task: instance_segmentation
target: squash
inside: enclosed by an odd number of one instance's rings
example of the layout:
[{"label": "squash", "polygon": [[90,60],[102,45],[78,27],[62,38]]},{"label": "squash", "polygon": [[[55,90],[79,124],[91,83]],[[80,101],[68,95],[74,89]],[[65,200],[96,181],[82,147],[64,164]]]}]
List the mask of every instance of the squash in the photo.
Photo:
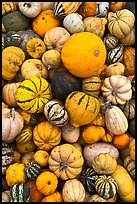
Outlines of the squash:
[{"label": "squash", "polygon": [[101,88],[102,92],[102,95],[105,96],[107,101],[110,101],[113,105],[119,104],[123,105],[124,104],[131,99],[132,95],[131,83],[127,78],[127,77],[119,75],[113,75],[105,79],[103,85]]},{"label": "squash", "polygon": [[42,122],[35,126],[35,128],[33,130],[33,140],[35,144],[35,145],[39,147],[39,149],[43,150],[48,151],[52,149],[60,143],[61,139],[61,132],[60,128],[54,125],[47,121],[43,121],[45,122]]},{"label": "squash", "polygon": [[53,6],[53,10],[55,14],[55,16],[59,18],[60,16],[60,18],[64,18],[66,16],[71,13],[74,13],[78,10],[79,6],[83,3],[81,2],[55,2]]},{"label": "squash", "polygon": [[30,24],[29,19],[25,16],[19,11],[11,11],[13,12],[9,13],[2,17],[2,22],[5,28],[6,32],[11,31],[16,31],[25,30],[29,28]]},{"label": "squash", "polygon": [[64,185],[62,190],[62,194],[64,202],[83,202],[85,197],[85,190],[83,184],[77,179],[72,179],[67,181],[66,181]]},{"label": "squash", "polygon": [[55,50],[49,50],[45,52],[44,53],[42,56],[42,61],[45,66],[45,68],[46,66],[48,70],[53,69],[59,68],[61,64],[61,56],[59,51]]},{"label": "squash", "polygon": [[14,163],[21,163],[21,153],[20,153],[16,150],[14,150],[13,154],[14,152]]},{"label": "squash", "polygon": [[113,75],[124,75],[125,67],[123,64],[124,63],[117,62],[116,63],[110,64],[110,65],[106,67],[105,71],[106,77],[109,77]]},{"label": "squash", "polygon": [[109,65],[117,62],[121,62],[123,58],[123,48],[124,48],[122,44],[118,44],[117,46],[109,51],[107,55],[107,65]]},{"label": "squash", "polygon": [[75,92],[71,92],[67,97],[65,103],[65,108],[68,113],[69,118],[70,120],[70,124],[74,126],[74,127],[78,127],[84,125],[85,125],[93,121],[97,116],[100,110],[100,105],[98,100],[94,97],[88,95],[82,92],[78,91],[73,91]]},{"label": "squash", "polygon": [[57,176],[53,173],[47,170],[39,174],[37,178],[36,179],[36,186],[39,192],[45,195],[49,195],[55,192],[56,188],[57,188],[58,182]]},{"label": "squash", "polygon": [[131,160],[132,158],[135,162],[135,139],[134,139],[130,142],[129,147]]},{"label": "squash", "polygon": [[133,28],[129,34],[124,37],[125,38],[120,39],[120,43],[124,45],[129,46],[134,45],[135,41],[135,27],[133,27]]},{"label": "squash", "polygon": [[22,116],[17,111],[16,112],[14,108],[8,109],[10,108],[5,108],[3,109],[2,110],[2,141],[7,142],[5,143],[10,143],[14,141],[16,136],[20,133],[24,125],[24,120]]},{"label": "squash", "polygon": [[14,78],[17,73],[17,72],[25,59],[25,54],[22,49],[19,48],[14,46],[8,46],[10,47],[6,47],[2,52],[2,78],[6,80],[10,80],[14,79]]},{"label": "squash", "polygon": [[112,179],[113,177],[116,182],[118,186],[118,191],[117,191],[119,195],[122,200],[122,201],[127,202],[135,202],[135,183],[134,181],[130,176],[127,171],[123,166],[119,165],[117,165],[117,168],[113,174],[112,175],[111,173]]},{"label": "squash", "polygon": [[63,202],[63,200],[61,192],[57,191],[55,191],[55,192],[49,195],[44,197],[41,201],[42,202]]},{"label": "squash", "polygon": [[82,2],[82,3],[79,8],[78,11],[79,14],[82,15],[83,18],[89,17],[94,15],[96,11],[97,7],[97,2]]},{"label": "squash", "polygon": [[42,38],[44,38],[44,36],[47,32],[48,31],[53,28],[59,26],[60,26],[60,21],[56,18],[53,10],[44,10],[46,11],[41,11],[39,15],[35,18],[32,24],[32,27],[35,33],[37,34]]},{"label": "squash", "polygon": [[135,48],[134,48],[130,46],[126,46],[124,49],[123,54],[123,63],[125,66],[125,76],[135,75]]},{"label": "squash", "polygon": [[47,151],[43,150],[37,150],[34,155],[34,161],[35,161],[42,166],[46,166],[48,164],[49,154]]},{"label": "squash", "polygon": [[33,140],[30,140],[24,143],[25,144],[20,143],[16,143],[16,147],[17,151],[18,151],[22,154],[28,153],[34,151],[36,149],[36,145],[34,144]]},{"label": "squash", "polygon": [[42,54],[46,51],[46,47],[45,44],[41,39],[37,38],[33,38],[29,40],[26,45],[26,50],[31,57],[34,58],[41,58]]},{"label": "squash", "polygon": [[131,120],[135,118],[135,99],[132,99],[128,101],[123,105],[118,106],[120,107],[120,108],[123,112],[129,121],[130,120]]},{"label": "squash", "polygon": [[2,2],[2,15],[5,15],[12,12],[17,10],[17,6],[16,2]]},{"label": "squash", "polygon": [[135,118],[131,120],[129,120],[129,122],[128,127],[129,125],[128,129],[129,133],[134,137],[135,137]]},{"label": "squash", "polygon": [[96,2],[97,4],[96,12],[95,12],[94,16],[105,17],[107,16],[109,8],[109,2]]},{"label": "squash", "polygon": [[29,18],[35,18],[41,11],[41,2],[19,2],[19,9],[23,15],[28,17]]},{"label": "squash", "polygon": [[108,14],[108,29],[110,33],[111,34],[115,36],[116,38],[121,39],[128,35],[131,31],[134,26],[135,18],[134,14],[130,11],[127,9],[123,9],[121,10],[114,12],[116,13],[110,12]]},{"label": "squash", "polygon": [[33,76],[41,77],[45,79],[47,79],[48,75],[48,71],[46,67],[44,65],[40,59],[27,59],[29,60],[25,60],[22,65],[20,71],[21,69],[21,73],[24,78],[24,79],[28,79]]},{"label": "squash", "polygon": [[40,113],[43,111],[44,105],[45,104],[49,101],[51,97],[50,93],[49,84],[44,78],[35,76],[33,76],[28,79],[26,79],[21,83],[16,92],[16,100],[19,107],[26,111],[30,113]]},{"label": "squash", "polygon": [[15,164],[12,164],[7,168],[6,173],[6,179],[8,186],[12,187],[14,184],[19,183],[25,183],[27,179],[27,178],[26,174],[24,170],[25,170],[25,165],[23,164],[17,163],[13,163]]},{"label": "squash", "polygon": [[[90,123],[90,125],[99,126],[100,126],[104,127],[105,125],[105,118],[103,114],[99,112],[98,116]],[[103,137],[104,137],[104,136],[103,135]]]},{"label": "squash", "polygon": [[11,200],[11,202],[29,202],[30,194],[30,189],[26,184],[22,183],[18,183],[14,184],[10,190]]},{"label": "squash", "polygon": [[104,142],[97,142],[93,144],[86,144],[84,147],[83,152],[83,156],[85,160],[86,165],[89,167],[93,166],[92,165],[92,162],[96,156],[97,156],[102,153],[108,153],[112,156],[115,157],[116,161],[119,157],[119,152],[117,148],[112,144],[111,144]]},{"label": "squash", "polygon": [[103,39],[103,41],[105,45],[107,50],[113,49],[117,46],[118,42],[118,40],[114,35],[113,37],[110,33],[106,35]]},{"label": "squash", "polygon": [[111,176],[101,175],[96,179],[95,184],[95,188],[98,194],[105,199],[113,198],[117,196],[117,193],[118,187],[117,183]]},{"label": "squash", "polygon": [[135,161],[130,158],[132,157],[129,156],[125,158],[124,161],[124,166],[132,178],[135,179]]},{"label": "squash", "polygon": [[2,194],[2,202],[11,202],[10,190],[5,190],[7,191],[3,191]]},{"label": "squash", "polygon": [[82,154],[79,149],[75,147],[71,144],[66,143],[66,144],[59,145],[55,147],[54,148],[51,152],[49,158],[48,162],[49,164],[49,169],[55,173],[57,177],[62,179],[63,180],[73,179],[74,178],[81,173],[82,169],[82,164],[83,166],[84,160]]},{"label": "squash", "polygon": [[32,130],[33,130],[32,126],[31,126],[25,125],[27,126],[24,126],[21,132],[19,133],[21,134],[18,134],[15,140],[16,140],[16,143],[22,143],[23,144],[32,139]]},{"label": "squash", "polygon": [[53,9],[54,2],[41,2],[41,11],[52,9]]},{"label": "squash", "polygon": [[17,32],[13,31],[10,31],[6,33],[4,39],[4,41],[5,47],[10,46],[15,46],[19,47],[19,46],[21,42],[21,38],[19,34]]},{"label": "squash", "polygon": [[[64,66],[75,76],[83,78],[89,77],[96,73],[98,70],[102,69],[106,59],[106,49],[104,44],[102,40],[96,35],[92,33],[88,32],[81,32],[71,35],[70,37],[65,44],[62,49],[61,56]],[[73,46],[73,50],[72,48]]]},{"label": "squash", "polygon": [[109,9],[110,11],[115,12],[124,8],[126,4],[126,2],[110,2]]},{"label": "squash", "polygon": [[66,29],[62,27],[57,26],[53,28],[52,28],[46,32],[45,36],[44,37],[44,42],[46,45],[48,50],[54,49],[60,52],[61,52],[62,49],[65,43],[66,42],[67,42],[70,36],[70,34]]},{"label": "squash", "polygon": [[25,164],[25,166],[31,162],[34,161],[34,155],[35,153],[33,149],[32,151],[27,153],[23,153],[21,160],[21,163]]},{"label": "squash", "polygon": [[26,174],[29,179],[35,179],[41,172],[42,168],[40,164],[39,165],[36,161],[32,161],[30,162],[25,166],[25,170]]},{"label": "squash", "polygon": [[108,132],[105,132],[107,133],[103,136],[102,141],[109,143],[111,143],[114,137],[114,135]]}]

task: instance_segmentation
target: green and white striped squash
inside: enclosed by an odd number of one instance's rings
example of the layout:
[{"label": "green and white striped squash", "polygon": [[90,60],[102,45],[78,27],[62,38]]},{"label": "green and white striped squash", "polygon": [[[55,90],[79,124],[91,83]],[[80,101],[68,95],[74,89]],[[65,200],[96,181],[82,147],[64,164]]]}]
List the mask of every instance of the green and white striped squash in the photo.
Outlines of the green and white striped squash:
[{"label": "green and white striped squash", "polygon": [[123,58],[123,48],[124,48],[122,44],[117,45],[115,48],[114,48],[109,51],[107,55],[107,62],[106,60],[107,64],[108,65],[118,62],[121,62]]},{"label": "green and white striped squash", "polygon": [[22,183],[18,183],[14,185],[10,190],[11,202],[29,202],[30,196],[30,189],[26,184]]},{"label": "green and white striped squash", "polygon": [[118,43],[118,39],[116,37],[112,36],[109,34],[104,37],[103,41],[107,49],[108,50],[112,49],[116,47]]},{"label": "green and white striped squash", "polygon": [[132,157],[129,156],[125,158],[124,162],[124,166],[127,170],[133,179],[135,179],[135,161],[130,158]]},{"label": "green and white striped squash", "polygon": [[39,113],[43,112],[44,106],[50,99],[51,98],[50,87],[49,89],[49,84],[45,79],[41,77],[33,76],[28,79],[24,80],[17,89],[16,94],[16,100],[19,107],[26,111],[30,113]]},{"label": "green and white striped squash", "polygon": [[22,130],[20,134],[16,137],[16,143],[22,143],[22,144],[27,142],[32,139],[32,127],[30,126],[25,126]]},{"label": "green and white striped squash", "polygon": [[135,118],[135,99],[132,99],[128,101],[123,105],[119,105],[120,108],[123,112],[129,121],[130,120]]},{"label": "green and white striped squash", "polygon": [[39,164],[35,161],[32,161],[30,162],[26,165],[25,170],[26,174],[29,179],[34,179],[40,174],[41,170],[41,165]]}]

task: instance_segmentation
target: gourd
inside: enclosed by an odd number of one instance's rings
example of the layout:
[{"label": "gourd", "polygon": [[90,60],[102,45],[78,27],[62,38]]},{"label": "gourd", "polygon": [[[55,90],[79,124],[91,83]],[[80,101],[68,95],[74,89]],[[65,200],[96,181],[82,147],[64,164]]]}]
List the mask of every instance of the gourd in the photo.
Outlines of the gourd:
[{"label": "gourd", "polygon": [[3,16],[7,14],[17,10],[17,6],[16,2],[2,2],[2,14]]},{"label": "gourd", "polygon": [[22,49],[19,48],[14,46],[8,46],[10,47],[6,47],[2,52],[2,78],[6,80],[10,80],[14,79],[14,78],[17,73],[17,72],[25,59],[25,54]]},{"label": "gourd", "polygon": [[55,2],[53,6],[53,10],[55,14],[55,16],[59,18],[63,18],[69,14],[72,13],[74,13],[78,10],[79,6],[83,3],[81,2]]},{"label": "gourd", "polygon": [[56,18],[53,10],[47,10],[40,12],[40,13],[34,20],[32,24],[32,27],[35,33],[39,35],[42,38],[44,38],[44,36],[47,32],[48,31],[55,27],[60,26],[60,21]]},{"label": "gourd", "polygon": [[11,202],[10,191],[8,190],[4,191],[2,193],[2,202]]},{"label": "gourd", "polygon": [[51,95],[50,91],[49,84],[44,78],[35,76],[33,76],[28,79],[25,79],[20,85],[17,89],[16,94],[16,100],[19,107],[26,111],[30,113],[40,113],[43,111],[44,105],[45,104],[50,100]]},{"label": "gourd", "polygon": [[[107,200],[97,194],[95,194],[91,196],[88,202],[107,202]],[[108,202],[109,202],[109,201],[108,200]]]},{"label": "gourd", "polygon": [[102,139],[102,141],[109,143],[111,143],[114,137],[114,135],[108,132],[106,132],[106,133]]},{"label": "gourd", "polygon": [[125,66],[125,76],[135,75],[135,48],[134,48],[130,46],[126,46],[124,49],[123,54],[123,63]]},{"label": "gourd", "polygon": [[4,41],[5,47],[10,46],[15,46],[19,47],[19,46],[21,42],[21,38],[17,32],[13,31],[10,31],[6,33],[4,39]]},{"label": "gourd", "polygon": [[5,173],[8,167],[12,162],[13,164],[14,159],[14,155],[13,148],[10,147],[7,143],[3,142],[2,143],[2,174],[6,174]]},{"label": "gourd", "polygon": [[21,143],[16,143],[16,146],[17,152],[18,150],[21,154],[25,154],[33,151],[36,149],[36,145],[34,143],[32,139],[28,141],[23,144]]},{"label": "gourd", "polygon": [[40,59],[28,59],[24,61],[22,65],[20,71],[21,69],[21,73],[24,78],[24,79],[28,79],[33,76],[41,77],[45,79],[47,79],[48,75],[48,71],[46,67],[44,65]]},{"label": "gourd", "polygon": [[15,164],[12,164],[7,168],[6,173],[6,179],[8,186],[12,187],[14,184],[21,183],[25,183],[27,179],[27,178],[26,174],[24,170],[25,170],[25,165],[23,164],[17,163],[13,163]]},{"label": "gourd", "polygon": [[118,44],[117,46],[109,51],[107,55],[107,65],[109,65],[117,62],[121,62],[123,58],[123,50],[124,48],[122,44]]},{"label": "gourd", "polygon": [[67,42],[70,36],[70,34],[66,29],[62,27],[57,26],[53,28],[52,28],[46,32],[45,36],[44,37],[44,42],[46,45],[48,50],[54,49],[60,52],[61,52],[62,49],[65,43],[66,42]]},{"label": "gourd", "polygon": [[126,4],[126,2],[110,2],[109,9],[110,11],[115,12],[124,8]]},{"label": "gourd", "polygon": [[135,202],[135,183],[133,179],[131,178],[126,169],[122,166],[121,165],[117,165],[117,167],[116,171],[112,174],[111,173],[112,179],[113,177],[116,182],[118,186],[118,191],[117,191],[119,195],[122,200],[122,201],[127,202]]},{"label": "gourd", "polygon": [[14,141],[16,136],[20,133],[24,125],[24,120],[22,116],[16,111],[15,110],[14,108],[10,109],[9,108],[5,108],[3,109],[2,110],[2,141],[7,142],[5,143],[10,143]]},{"label": "gourd", "polygon": [[37,38],[33,38],[29,40],[26,45],[26,50],[31,57],[34,58],[41,58],[42,54],[46,51],[46,47],[45,44],[41,39]]},{"label": "gourd", "polygon": [[127,156],[124,160],[124,166],[132,178],[135,179],[135,161],[133,159],[132,160],[130,156]]},{"label": "gourd", "polygon": [[125,148],[129,145],[130,141],[130,139],[128,135],[129,134],[124,133],[126,134],[118,135],[114,136],[113,142],[116,147],[120,149],[124,149]]},{"label": "gourd", "polygon": [[[62,49],[61,56],[64,66],[75,76],[83,78],[89,77],[95,74],[96,74],[97,71],[101,70],[105,62],[106,58],[106,49],[104,44],[102,40],[96,35],[92,33],[88,32],[79,32],[81,33],[76,33],[70,36],[70,37],[64,45]],[[88,53],[90,52],[91,54]],[[73,46],[73,50],[72,48]],[[82,73],[81,71],[82,69]]]},{"label": "gourd", "polygon": [[39,165],[36,161],[32,161],[30,162],[25,166],[25,170],[26,174],[29,179],[35,179],[40,173],[42,169],[40,163]]},{"label": "gourd", "polygon": [[31,152],[23,153],[21,160],[21,163],[25,164],[25,166],[31,162],[34,161],[34,155],[35,153],[33,149]]},{"label": "gourd", "polygon": [[135,139],[134,139],[130,142],[129,147],[131,160],[132,158],[135,162]]},{"label": "gourd", "polygon": [[45,52],[44,53],[42,56],[42,61],[45,66],[45,68],[46,66],[48,70],[52,69],[56,69],[60,67],[61,63],[61,56],[59,51],[55,50],[51,50],[53,49],[49,50]]},{"label": "gourd", "polygon": [[22,183],[17,183],[10,189],[11,201],[12,202],[29,202],[30,194],[30,189],[26,184]]},{"label": "gourd", "polygon": [[103,41],[105,45],[107,50],[113,49],[117,46],[118,42],[118,40],[114,35],[113,37],[110,33],[106,35],[103,39]]},{"label": "gourd", "polygon": [[[98,116],[90,123],[90,125],[99,126],[100,126],[104,127],[105,125],[105,118],[103,114],[99,112]],[[103,135],[103,137],[104,137],[104,136]]]},{"label": "gourd", "polygon": [[21,153],[20,153],[16,150],[14,150],[13,154],[14,152],[14,163],[21,163]]},{"label": "gourd", "polygon": [[[52,149],[60,143],[61,139],[61,132],[60,128],[54,125],[47,121],[43,121],[45,122],[42,122],[35,126],[35,128],[33,130],[33,140],[35,144],[35,145],[39,147],[39,149],[43,150],[48,151]],[[44,133],[43,131],[44,129]]]},{"label": "gourd", "polygon": [[36,186],[39,192],[45,195],[49,195],[55,192],[56,188],[57,188],[58,182],[57,176],[53,173],[47,170],[39,174],[37,178],[36,179]]},{"label": "gourd", "polygon": [[61,192],[57,191],[55,191],[55,192],[49,195],[44,197],[41,201],[42,202],[63,202],[63,200]]},{"label": "gourd", "polygon": [[41,11],[52,9],[53,9],[53,6],[54,2],[41,2]]},{"label": "gourd", "polygon": [[72,179],[67,181],[66,181],[64,185],[62,190],[62,194],[64,202],[83,202],[85,197],[85,190],[83,184],[77,179]]},{"label": "gourd", "polygon": [[116,63],[110,64],[110,65],[106,67],[105,71],[106,77],[109,77],[113,75],[124,75],[125,67],[123,64],[124,63],[117,62]]},{"label": "gourd", "polygon": [[135,42],[135,27],[133,27],[133,28],[129,34],[124,37],[125,38],[120,39],[120,43],[124,45],[129,46],[133,45]]},{"label": "gourd", "polygon": [[82,2],[82,3],[79,8],[78,11],[79,14],[82,15],[83,18],[89,17],[94,15],[96,11],[97,7],[97,2]]},{"label": "gourd", "polygon": [[132,99],[128,101],[123,105],[118,106],[120,107],[120,108],[123,112],[129,121],[130,120],[131,120],[135,118],[135,101],[136,100]]},{"label": "gourd", "polygon": [[55,173],[57,177],[62,179],[63,180],[73,179],[74,178],[81,173],[82,169],[82,164],[83,166],[84,160],[82,154],[79,149],[73,146],[74,145],[68,144],[67,143],[65,144],[59,145],[55,147],[54,148],[51,152],[49,158],[48,162],[49,164],[49,169]]},{"label": "gourd", "polygon": [[67,97],[65,103],[65,108],[68,113],[69,118],[70,120],[70,124],[74,126],[74,127],[78,127],[84,125],[85,125],[93,121],[97,116],[100,110],[100,105],[98,100],[94,97],[88,95],[82,92],[78,91],[73,91],[75,92],[71,92]]},{"label": "gourd", "polygon": [[116,13],[109,12],[108,15],[108,29],[110,33],[116,37],[116,38],[121,39],[128,35],[131,31],[134,26],[135,18],[134,14],[130,11],[127,9],[123,9],[121,10],[114,12]]},{"label": "gourd", "polygon": [[123,105],[124,104],[131,99],[132,95],[131,83],[127,78],[127,77],[119,75],[113,75],[105,79],[103,85],[101,88],[102,92],[102,95],[106,97],[106,100],[112,102],[110,103],[115,104],[113,105],[119,104]]},{"label": "gourd", "polygon": [[41,165],[41,166],[45,166],[48,165],[49,153],[47,151],[43,150],[37,150],[34,155],[34,161],[35,161]]},{"label": "gourd", "polygon": [[33,130],[32,126],[27,125],[25,126],[24,126],[21,132],[19,133],[21,134],[18,134],[15,140],[16,140],[16,143],[22,143],[23,144],[32,139],[32,130]]},{"label": "gourd", "polygon": [[41,11],[41,2],[19,2],[19,9],[22,13],[23,15],[28,17],[29,18],[35,18]]},{"label": "gourd", "polygon": [[105,17],[107,16],[109,8],[109,2],[96,2],[97,4],[96,12],[95,12],[94,16]]}]

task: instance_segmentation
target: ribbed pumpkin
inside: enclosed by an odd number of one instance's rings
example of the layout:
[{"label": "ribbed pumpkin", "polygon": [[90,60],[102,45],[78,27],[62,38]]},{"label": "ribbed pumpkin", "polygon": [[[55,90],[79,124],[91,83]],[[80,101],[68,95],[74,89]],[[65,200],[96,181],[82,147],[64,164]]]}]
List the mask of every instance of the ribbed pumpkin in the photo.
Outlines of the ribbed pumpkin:
[{"label": "ribbed pumpkin", "polygon": [[19,4],[19,9],[22,13],[23,15],[28,17],[29,18],[35,18],[41,11],[41,2],[19,2],[18,6]]},{"label": "ribbed pumpkin", "polygon": [[34,130],[33,131],[33,138],[34,142],[39,148],[39,149],[43,150],[48,151],[52,149],[60,143],[61,139],[61,131],[58,126],[53,125],[47,121],[43,121],[45,122],[42,122],[35,126]]},{"label": "ribbed pumpkin", "polygon": [[29,202],[30,194],[30,189],[26,184],[22,183],[16,183],[10,190],[11,202]]},{"label": "ribbed pumpkin", "polygon": [[116,182],[111,176],[101,175],[96,179],[95,184],[95,188],[98,194],[105,199],[107,199],[115,197],[117,193],[118,187],[117,183]]},{"label": "ribbed pumpkin", "polygon": [[50,99],[50,91],[48,82],[43,78],[41,77],[34,76],[28,79],[24,80],[18,88],[16,94],[16,100],[18,105],[24,110],[30,113],[41,113],[43,110],[45,102],[46,104]]},{"label": "ribbed pumpkin", "polygon": [[39,165],[36,161],[32,161],[30,162],[25,166],[25,170],[26,174],[29,179],[35,179],[40,173],[42,169],[40,165],[40,163]]},{"label": "ribbed pumpkin", "polygon": [[124,161],[124,166],[127,170],[133,179],[135,179],[135,161],[130,158],[132,157],[129,156],[125,158]]},{"label": "ribbed pumpkin", "polygon": [[41,165],[42,166],[46,166],[48,164],[49,154],[47,151],[43,150],[37,150],[34,155],[34,161],[35,161]]},{"label": "ribbed pumpkin", "polygon": [[18,136],[16,138],[16,143],[22,143],[23,144],[32,139],[32,128],[33,130],[32,126],[27,126],[29,125],[25,126],[24,126],[22,130]]},{"label": "ribbed pumpkin", "polygon": [[61,57],[65,67],[74,75],[83,78],[89,77],[91,76],[100,70],[101,70],[105,62],[106,58],[106,49],[104,44],[102,40],[96,35],[92,33],[88,32],[82,32],[71,35],[70,37],[64,45],[61,53]]},{"label": "ribbed pumpkin", "polygon": [[81,2],[55,2],[53,6],[53,9],[56,17],[60,17],[63,18],[67,15],[71,13],[74,13],[78,10],[79,6],[83,3]]},{"label": "ribbed pumpkin", "polygon": [[67,96],[65,103],[65,108],[67,111],[69,116],[70,122],[74,127],[78,127],[84,125],[85,125],[93,121],[97,116],[100,110],[100,105],[98,100],[94,97],[88,95],[82,92],[76,91],[75,91],[71,93]]}]

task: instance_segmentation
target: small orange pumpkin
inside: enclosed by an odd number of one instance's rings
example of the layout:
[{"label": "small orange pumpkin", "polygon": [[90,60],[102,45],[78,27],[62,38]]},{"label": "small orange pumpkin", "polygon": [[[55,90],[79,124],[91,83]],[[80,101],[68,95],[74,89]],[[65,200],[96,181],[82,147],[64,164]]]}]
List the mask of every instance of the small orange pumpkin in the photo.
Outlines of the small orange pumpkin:
[{"label": "small orange pumpkin", "polygon": [[126,148],[129,144],[130,143],[130,139],[128,135],[129,134],[124,134],[120,135],[116,135],[113,140],[113,143],[117,148],[122,149]]}]

